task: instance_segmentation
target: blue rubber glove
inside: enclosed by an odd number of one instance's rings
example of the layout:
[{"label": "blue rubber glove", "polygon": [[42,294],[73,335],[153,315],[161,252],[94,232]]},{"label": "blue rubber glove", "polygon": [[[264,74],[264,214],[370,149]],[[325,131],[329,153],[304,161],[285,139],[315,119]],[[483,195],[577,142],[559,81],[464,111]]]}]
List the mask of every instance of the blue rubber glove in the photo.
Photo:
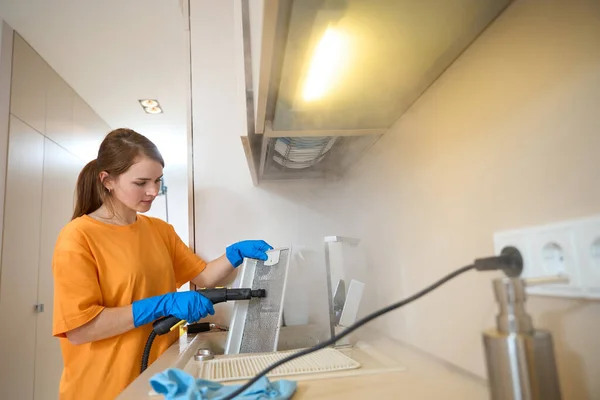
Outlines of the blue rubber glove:
[{"label": "blue rubber glove", "polygon": [[265,252],[274,248],[264,241],[260,240],[248,240],[232,244],[226,248],[226,256],[229,261],[235,268],[242,264],[244,258],[251,258],[265,261],[269,258]]},{"label": "blue rubber glove", "polygon": [[175,292],[143,299],[133,302],[132,307],[134,326],[138,327],[154,321],[162,317],[173,316],[192,323],[204,318],[209,314],[214,316],[214,310],[212,302],[207,298],[201,294],[195,291],[185,291],[183,292]]}]

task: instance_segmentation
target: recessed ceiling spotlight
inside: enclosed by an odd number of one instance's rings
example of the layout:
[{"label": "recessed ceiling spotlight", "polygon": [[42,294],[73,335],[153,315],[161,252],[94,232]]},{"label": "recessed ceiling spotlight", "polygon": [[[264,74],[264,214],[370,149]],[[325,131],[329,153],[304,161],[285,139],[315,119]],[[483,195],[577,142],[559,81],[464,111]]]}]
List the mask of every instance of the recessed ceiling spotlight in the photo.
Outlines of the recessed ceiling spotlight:
[{"label": "recessed ceiling spotlight", "polygon": [[154,107],[159,106],[159,104],[157,100],[149,99],[145,99],[143,100],[139,100],[140,104],[144,107]]},{"label": "recessed ceiling spotlight", "polygon": [[158,101],[154,99],[142,99],[144,100],[139,100],[139,102],[143,108],[146,113],[153,114],[159,114],[163,112],[163,111]]},{"label": "recessed ceiling spotlight", "polygon": [[161,108],[159,107],[146,107],[145,110],[147,113],[152,114],[159,114],[163,112]]}]

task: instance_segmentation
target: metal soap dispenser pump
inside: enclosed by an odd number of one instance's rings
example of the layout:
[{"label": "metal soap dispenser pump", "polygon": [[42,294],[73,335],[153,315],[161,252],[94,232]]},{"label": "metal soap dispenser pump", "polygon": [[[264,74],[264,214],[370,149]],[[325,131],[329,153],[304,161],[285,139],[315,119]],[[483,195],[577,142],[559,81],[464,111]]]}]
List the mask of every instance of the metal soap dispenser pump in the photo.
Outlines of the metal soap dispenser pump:
[{"label": "metal soap dispenser pump", "polygon": [[554,354],[552,335],[549,331],[535,329],[530,316],[525,309],[526,294],[525,286],[564,282],[567,278],[561,277],[530,279],[524,279],[517,277],[505,277],[493,280],[495,296],[499,306],[499,313],[496,318],[497,328],[483,332],[483,337],[490,394],[491,400],[562,400]]}]

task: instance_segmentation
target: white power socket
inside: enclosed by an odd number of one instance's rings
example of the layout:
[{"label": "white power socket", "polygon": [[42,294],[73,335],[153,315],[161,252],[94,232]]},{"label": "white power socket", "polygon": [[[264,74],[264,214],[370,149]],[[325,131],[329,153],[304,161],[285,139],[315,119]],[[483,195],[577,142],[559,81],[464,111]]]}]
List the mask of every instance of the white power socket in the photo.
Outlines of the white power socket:
[{"label": "white power socket", "polygon": [[524,259],[523,278],[531,278],[561,275],[569,277],[569,283],[528,287],[527,292],[531,294],[579,298],[591,298],[600,299],[600,215],[587,218],[567,221],[550,224],[494,233],[494,246],[497,255],[505,246],[513,246],[520,250]]},{"label": "white power socket", "polygon": [[600,299],[600,218],[584,221],[575,228],[575,237],[576,249],[581,265],[581,275],[584,280],[584,286],[587,297]]}]

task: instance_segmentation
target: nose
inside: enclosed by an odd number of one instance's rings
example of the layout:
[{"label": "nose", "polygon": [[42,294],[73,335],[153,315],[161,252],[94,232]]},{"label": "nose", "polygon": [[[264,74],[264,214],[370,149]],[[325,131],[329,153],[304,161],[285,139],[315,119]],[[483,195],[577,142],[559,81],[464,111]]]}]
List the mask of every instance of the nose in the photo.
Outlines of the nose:
[{"label": "nose", "polygon": [[158,195],[159,189],[155,186],[153,186],[150,190],[146,192],[146,195],[154,197],[157,197]]}]

